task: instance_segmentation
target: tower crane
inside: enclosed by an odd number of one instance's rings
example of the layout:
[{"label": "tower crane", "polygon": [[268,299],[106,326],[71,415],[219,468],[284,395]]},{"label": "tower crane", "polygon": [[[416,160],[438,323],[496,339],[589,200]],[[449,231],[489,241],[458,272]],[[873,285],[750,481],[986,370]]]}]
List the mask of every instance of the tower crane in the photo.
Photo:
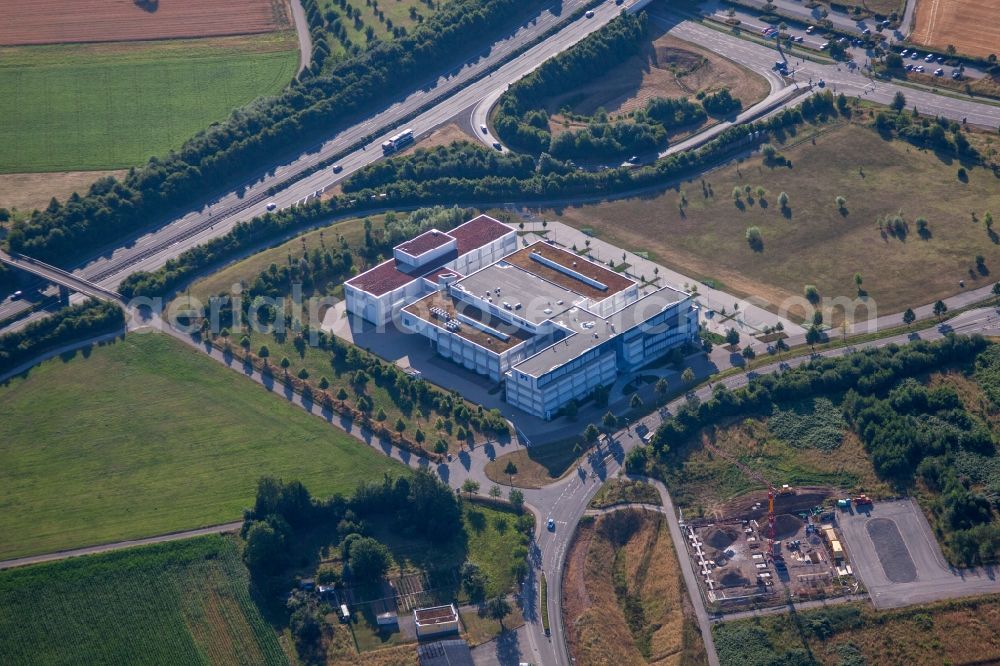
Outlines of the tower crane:
[{"label": "tower crane", "polygon": [[774,545],[775,541],[775,516],[774,507],[776,491],[772,483],[767,480],[763,475],[747,466],[735,458],[725,453],[711,442],[707,435],[702,435],[702,444],[715,454],[729,461],[748,477],[766,486],[768,490],[767,537],[768,544],[767,557],[773,560],[784,560],[780,551],[775,553]]}]

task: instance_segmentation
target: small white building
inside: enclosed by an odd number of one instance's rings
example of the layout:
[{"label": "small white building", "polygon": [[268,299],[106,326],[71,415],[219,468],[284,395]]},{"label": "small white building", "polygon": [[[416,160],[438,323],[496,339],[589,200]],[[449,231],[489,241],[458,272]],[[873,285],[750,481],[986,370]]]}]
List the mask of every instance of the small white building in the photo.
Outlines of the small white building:
[{"label": "small white building", "polygon": [[450,633],[458,633],[460,629],[458,611],[452,603],[447,605],[414,610],[414,619],[418,638],[435,637]]}]

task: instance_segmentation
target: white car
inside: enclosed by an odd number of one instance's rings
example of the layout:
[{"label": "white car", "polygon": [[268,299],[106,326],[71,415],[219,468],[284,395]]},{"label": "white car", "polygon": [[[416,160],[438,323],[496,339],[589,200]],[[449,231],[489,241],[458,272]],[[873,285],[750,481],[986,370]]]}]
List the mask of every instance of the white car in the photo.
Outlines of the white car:
[{"label": "white car", "polygon": [[483,124],[481,124],[480,128],[483,134],[487,134],[488,133],[488,129],[487,125]]},{"label": "white car", "polygon": [[268,211],[272,211],[276,209],[277,205],[275,202],[271,202],[267,203],[266,208]]},{"label": "white car", "polygon": [[592,10],[588,10],[585,14],[586,18],[593,18],[595,14],[594,13]]}]

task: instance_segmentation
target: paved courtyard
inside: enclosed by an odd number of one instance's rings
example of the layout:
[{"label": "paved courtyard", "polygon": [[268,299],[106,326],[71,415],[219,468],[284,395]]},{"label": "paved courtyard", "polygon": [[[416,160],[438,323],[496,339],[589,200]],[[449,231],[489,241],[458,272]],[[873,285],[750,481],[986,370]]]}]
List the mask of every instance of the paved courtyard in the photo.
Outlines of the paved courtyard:
[{"label": "paved courtyard", "polygon": [[849,560],[856,574],[867,588],[875,606],[882,609],[929,602],[941,599],[1000,592],[1000,572],[996,568],[954,569],[947,564],[930,527],[914,499],[877,503],[866,512],[840,513],[839,519]]}]

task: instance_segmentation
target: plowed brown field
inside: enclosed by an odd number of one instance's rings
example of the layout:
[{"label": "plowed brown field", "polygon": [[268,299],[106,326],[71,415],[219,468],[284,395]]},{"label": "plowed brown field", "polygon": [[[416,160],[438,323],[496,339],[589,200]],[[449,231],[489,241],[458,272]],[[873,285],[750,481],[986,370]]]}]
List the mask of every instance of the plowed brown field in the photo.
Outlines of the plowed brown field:
[{"label": "plowed brown field", "polygon": [[123,41],[247,34],[270,32],[290,26],[290,18],[286,0],[154,0],[139,4],[131,0],[36,0],[32,2],[21,0],[0,0],[0,45],[22,45],[60,43]]},{"label": "plowed brown field", "polygon": [[916,11],[915,28],[911,38],[914,42],[943,50],[950,44],[954,45],[960,53],[979,56],[987,56],[992,53],[1000,55],[1000,0],[919,0]]}]

